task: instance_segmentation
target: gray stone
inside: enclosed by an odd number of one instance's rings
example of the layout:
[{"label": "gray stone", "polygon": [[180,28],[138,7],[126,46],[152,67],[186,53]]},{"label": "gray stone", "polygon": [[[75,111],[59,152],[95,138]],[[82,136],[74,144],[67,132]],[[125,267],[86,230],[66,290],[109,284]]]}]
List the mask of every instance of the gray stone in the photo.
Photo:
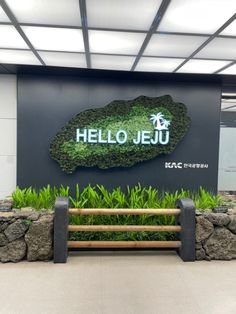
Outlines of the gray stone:
[{"label": "gray stone", "polygon": [[206,254],[211,258],[209,259],[222,260],[230,260],[234,258],[236,258],[236,236],[227,229],[223,227],[216,227],[213,234],[207,239],[204,245],[204,247]]},{"label": "gray stone", "polygon": [[202,248],[202,244],[199,242],[197,243],[195,243],[195,248],[197,249],[201,249]]},{"label": "gray stone", "polygon": [[10,224],[4,232],[6,236],[10,242],[15,240],[21,237],[25,234],[25,232],[28,228],[27,224],[22,221],[22,220],[19,219],[14,222],[15,223]]},{"label": "gray stone", "polygon": [[228,210],[228,214],[231,215],[236,215],[236,208],[231,208]]},{"label": "gray stone", "polygon": [[33,208],[29,207],[25,207],[25,208],[18,209],[14,209],[15,217],[18,218],[28,218],[28,216],[32,215],[34,213]]},{"label": "gray stone", "polygon": [[196,209],[195,212],[196,217],[197,216],[201,216],[202,214],[202,210],[200,209]]},{"label": "gray stone", "polygon": [[229,215],[222,213],[208,213],[210,214],[206,214],[205,213],[204,218],[208,220],[213,224],[219,226],[223,226],[227,225],[230,221],[230,219]]},{"label": "gray stone", "polygon": [[51,259],[53,254],[52,249],[52,244],[53,222],[53,215],[48,214],[46,215],[42,215],[37,221],[33,221],[31,225],[30,224],[29,229],[25,236],[25,240],[28,248],[27,253],[27,260],[30,261],[43,260],[47,260]]},{"label": "gray stone", "polygon": [[40,214],[36,212],[33,212],[32,214],[28,216],[28,219],[32,221],[38,220],[40,216]]},{"label": "gray stone", "polygon": [[205,260],[210,261],[211,261],[210,255],[209,257],[206,253]]},{"label": "gray stone", "polygon": [[29,207],[24,207],[26,208],[18,209],[14,209],[15,215],[16,218],[27,219],[31,220],[33,221],[38,219],[40,215],[40,212],[36,212],[33,208]]},{"label": "gray stone", "polygon": [[4,200],[0,200],[0,211],[11,211],[13,203],[14,202],[10,199],[6,199]]},{"label": "gray stone", "polygon": [[1,222],[6,221],[6,222],[11,221],[14,217],[14,213],[12,212],[1,212],[0,210],[0,220]]},{"label": "gray stone", "polygon": [[213,232],[214,231],[214,227],[212,223],[204,218],[203,216],[199,216],[197,217],[196,218],[196,242],[201,242],[208,238]]},{"label": "gray stone", "polygon": [[8,222],[0,222],[0,232],[4,231],[8,226]]},{"label": "gray stone", "polygon": [[230,215],[230,222],[227,227],[229,230],[235,234],[236,234],[236,215]]},{"label": "gray stone", "polygon": [[201,249],[197,249],[196,252],[196,260],[204,260],[206,256],[205,250],[202,248]]},{"label": "gray stone", "polygon": [[1,247],[0,248],[0,261],[3,262],[17,262],[21,260],[25,257],[26,253],[26,245],[23,239],[19,239],[17,240],[12,242],[5,246]]},{"label": "gray stone", "polygon": [[222,205],[223,206],[214,207],[212,210],[213,213],[227,213],[228,211],[228,206]]},{"label": "gray stone", "polygon": [[8,241],[6,237],[3,233],[0,233],[0,247],[5,245],[9,242]]}]

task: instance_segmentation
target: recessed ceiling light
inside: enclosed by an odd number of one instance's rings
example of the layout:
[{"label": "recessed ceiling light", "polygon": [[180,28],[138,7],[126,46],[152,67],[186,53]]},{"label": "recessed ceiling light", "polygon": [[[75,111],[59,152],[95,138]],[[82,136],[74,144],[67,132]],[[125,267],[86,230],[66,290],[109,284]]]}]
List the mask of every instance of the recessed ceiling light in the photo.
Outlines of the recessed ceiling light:
[{"label": "recessed ceiling light", "polygon": [[177,32],[199,33],[206,34],[212,34],[226,22],[230,18],[231,18],[236,11],[236,0],[176,0],[171,2],[162,20],[158,30],[162,31]]},{"label": "recessed ceiling light", "polygon": [[22,26],[23,30],[33,45],[35,49],[42,50],[70,51],[80,52],[84,52],[84,44],[83,40],[82,31],[78,29],[53,28],[51,27],[40,27]]},{"label": "recessed ceiling light", "polygon": [[236,64],[233,65],[218,73],[221,74],[236,75]]},{"label": "recessed ceiling light", "polygon": [[227,61],[215,60],[199,60],[193,59],[191,60],[190,60],[181,67],[177,72],[186,73],[213,73],[231,62]]},{"label": "recessed ceiling light", "polygon": [[27,23],[46,24],[59,25],[80,26],[81,24],[79,1],[77,0],[22,0],[18,1],[14,0],[6,0],[8,5],[17,19],[21,23]]},{"label": "recessed ceiling light", "polygon": [[24,64],[39,65],[41,64],[34,54],[30,51],[24,50],[14,50],[0,49],[0,63],[13,64]]},{"label": "recessed ceiling light", "polygon": [[137,54],[142,44],[146,34],[138,33],[125,32],[103,31],[97,31],[89,30],[89,37],[90,51],[93,53],[99,53],[122,54]]},{"label": "recessed ceiling light", "polygon": [[197,54],[194,56],[198,58],[221,59],[230,59],[235,60],[236,52],[236,39],[228,38],[216,38],[213,40]]},{"label": "recessed ceiling light", "polygon": [[20,35],[17,31],[14,26],[6,25],[0,25],[0,48],[18,48],[25,49],[29,48],[28,46]]},{"label": "recessed ceiling light", "polygon": [[92,54],[91,56],[92,68],[101,69],[121,70],[130,70],[135,60],[135,57],[125,56],[120,56],[104,55],[100,55]]},{"label": "recessed ceiling light", "polygon": [[85,68],[86,66],[86,61],[85,56],[84,54],[74,53],[68,53],[54,52],[38,51],[39,54],[46,64],[46,65],[55,66],[70,67],[74,67]]},{"label": "recessed ceiling light", "polygon": [[187,57],[203,43],[208,37],[196,36],[188,36],[160,34],[154,34],[151,39],[147,47],[144,52],[144,55],[160,56],[173,57]]},{"label": "recessed ceiling light", "polygon": [[161,0],[118,0],[87,0],[87,5],[88,27],[97,27],[121,29],[140,30],[147,30],[149,29],[156,14],[161,3]]},{"label": "recessed ceiling light", "polygon": [[160,58],[146,57],[142,57],[139,62],[135,70],[137,71],[141,71],[160,72],[173,72],[177,66],[181,64],[184,60],[185,59],[169,58]]}]

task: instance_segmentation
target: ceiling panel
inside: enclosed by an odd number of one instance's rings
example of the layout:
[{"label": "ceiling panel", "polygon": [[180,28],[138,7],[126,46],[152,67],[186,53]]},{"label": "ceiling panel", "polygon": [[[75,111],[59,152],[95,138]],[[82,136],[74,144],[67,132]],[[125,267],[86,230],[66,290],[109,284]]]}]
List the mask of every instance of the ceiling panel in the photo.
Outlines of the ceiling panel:
[{"label": "ceiling panel", "polygon": [[232,36],[236,36],[236,20],[233,22],[226,28],[225,29],[224,31],[219,34],[221,35]]},{"label": "ceiling panel", "polygon": [[158,29],[159,31],[180,32],[198,33],[207,34],[212,34],[228,20],[232,15],[236,13],[236,0],[173,0],[170,4],[166,13],[164,16]]},{"label": "ceiling panel", "polygon": [[87,67],[86,62],[85,54],[73,53],[50,52],[43,51],[38,51],[39,54],[43,60],[46,64],[46,65],[55,66],[72,67],[76,67],[83,68]]},{"label": "ceiling panel", "polygon": [[141,71],[160,72],[170,72],[174,71],[177,66],[181,64],[184,60],[185,59],[167,58],[158,58],[146,57],[142,57],[139,62],[135,70],[137,71]]},{"label": "ceiling panel", "polygon": [[35,49],[42,50],[70,51],[80,52],[84,52],[84,45],[83,40],[82,31],[78,29],[65,29],[61,28],[43,27],[38,27],[22,26],[23,30],[33,45]]},{"label": "ceiling panel", "polygon": [[219,74],[223,74],[236,75],[236,64],[233,65],[220,72]]},{"label": "ceiling panel", "polygon": [[0,49],[0,63],[13,64],[23,64],[40,65],[41,63],[39,61],[31,51],[23,50],[14,50]]},{"label": "ceiling panel", "polygon": [[88,27],[94,27],[113,28],[117,29],[146,30],[149,29],[160,5],[161,4],[161,0],[99,0],[87,0],[87,5]]},{"label": "ceiling panel", "polygon": [[154,34],[151,39],[147,47],[144,52],[144,55],[160,56],[187,57],[203,43],[208,37],[196,36],[188,36],[160,34]]},{"label": "ceiling panel", "polygon": [[0,22],[10,22],[10,21],[8,17],[5,13],[1,7],[0,8]]},{"label": "ceiling panel", "polygon": [[90,51],[93,53],[99,53],[122,54],[137,54],[142,44],[146,34],[139,33],[123,32],[101,31],[97,31],[89,30],[89,39]]},{"label": "ceiling panel", "polygon": [[79,0],[6,0],[8,5],[17,19],[21,23],[25,23],[48,24],[61,25],[80,26],[81,22],[79,6]]},{"label": "ceiling panel", "polygon": [[228,38],[216,38],[212,41],[204,48],[197,54],[195,56],[196,58],[225,59],[230,59],[234,60],[236,57],[236,39]]},{"label": "ceiling panel", "polygon": [[91,56],[92,68],[101,69],[121,70],[124,70],[129,71],[131,68],[135,60],[135,57],[123,56],[102,55],[100,55],[92,54]]},{"label": "ceiling panel", "polygon": [[29,48],[25,42],[14,27],[9,25],[0,25],[0,48],[18,48],[25,49]]},{"label": "ceiling panel", "polygon": [[229,61],[227,62],[228,61],[209,60],[190,60],[182,66],[177,72],[186,73],[213,73],[223,67],[230,63]]}]

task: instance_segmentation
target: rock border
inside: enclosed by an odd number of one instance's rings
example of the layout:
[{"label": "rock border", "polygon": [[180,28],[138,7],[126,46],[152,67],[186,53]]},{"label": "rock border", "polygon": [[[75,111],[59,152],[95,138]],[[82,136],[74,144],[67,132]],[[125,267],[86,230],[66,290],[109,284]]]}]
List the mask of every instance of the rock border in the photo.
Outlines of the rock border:
[{"label": "rock border", "polygon": [[53,224],[54,214],[47,210],[37,211],[31,208],[24,208],[20,209],[13,209],[7,212],[0,212],[0,262],[18,262],[22,260],[33,261],[44,261],[52,259],[53,255]]},{"label": "rock border", "polygon": [[223,213],[203,212],[197,211],[196,216],[196,260],[230,260],[236,258],[236,214],[233,212]]}]

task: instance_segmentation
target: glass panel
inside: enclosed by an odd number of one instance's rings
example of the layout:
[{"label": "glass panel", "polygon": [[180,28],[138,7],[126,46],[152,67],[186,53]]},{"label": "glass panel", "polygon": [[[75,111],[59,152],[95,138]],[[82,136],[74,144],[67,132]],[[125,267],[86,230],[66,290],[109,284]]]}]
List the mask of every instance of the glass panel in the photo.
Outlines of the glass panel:
[{"label": "glass panel", "polygon": [[130,70],[135,60],[135,57],[122,56],[102,55],[94,55],[96,54],[92,55],[91,54],[92,68],[103,69],[122,70]]},{"label": "glass panel", "polygon": [[93,53],[99,53],[122,54],[137,54],[142,44],[146,34],[136,33],[123,32],[103,31],[93,31],[89,30],[89,37],[90,51]]},{"label": "glass panel", "polygon": [[236,64],[233,65],[220,72],[219,74],[225,74],[236,75]]},{"label": "glass panel", "polygon": [[158,30],[162,31],[177,32],[200,33],[205,34],[212,34],[228,20],[236,11],[236,0],[173,0],[170,4],[165,15],[164,16],[158,29]]},{"label": "glass panel", "polygon": [[167,58],[158,58],[146,57],[142,57],[139,62],[135,70],[137,71],[141,71],[160,72],[173,72],[177,66],[183,62],[184,60],[185,59]]},{"label": "glass panel", "polygon": [[10,21],[8,17],[5,13],[1,7],[0,8],[0,22],[10,22]]},{"label": "glass panel", "polygon": [[226,65],[230,63],[230,61],[226,61],[210,60],[190,60],[180,68],[177,72],[188,73],[213,73]]},{"label": "glass panel", "polygon": [[194,56],[198,58],[203,58],[226,59],[230,59],[235,60],[236,54],[236,39],[228,38],[217,38],[212,41],[196,55]]},{"label": "glass panel", "polygon": [[0,25],[0,47],[3,48],[20,48],[25,49],[29,48],[25,42],[19,34],[15,28],[15,27],[7,25]]},{"label": "glass panel", "polygon": [[49,27],[33,27],[26,26],[22,27],[24,31],[35,48],[41,50],[73,51],[80,52],[84,52],[84,45],[83,40],[82,31],[77,29],[53,28]]},{"label": "glass panel", "polygon": [[52,52],[38,51],[39,54],[46,64],[47,65],[55,66],[72,67],[82,67],[82,68],[86,67],[86,61],[85,56],[84,54],[72,53],[68,53]]},{"label": "glass panel", "polygon": [[41,63],[39,61],[31,51],[23,50],[14,50],[0,49],[0,63],[13,64],[23,64],[40,65]]},{"label": "glass panel", "polygon": [[147,47],[144,52],[144,55],[160,56],[187,57],[203,43],[209,37],[195,36],[188,36],[174,35],[160,34],[156,34],[152,36],[152,37]]},{"label": "glass panel", "polygon": [[107,28],[141,30],[147,30],[149,29],[156,14],[160,5],[161,1],[159,0],[98,0],[87,0],[86,5],[87,3],[88,27],[100,27]]},{"label": "glass panel", "polygon": [[79,4],[78,0],[23,0],[6,0],[7,3],[19,22],[22,23],[50,24],[57,25],[61,25],[80,26],[81,22]]},{"label": "glass panel", "polygon": [[219,34],[221,35],[232,36],[236,36],[236,21],[232,22],[227,28],[226,27],[224,31]]}]

